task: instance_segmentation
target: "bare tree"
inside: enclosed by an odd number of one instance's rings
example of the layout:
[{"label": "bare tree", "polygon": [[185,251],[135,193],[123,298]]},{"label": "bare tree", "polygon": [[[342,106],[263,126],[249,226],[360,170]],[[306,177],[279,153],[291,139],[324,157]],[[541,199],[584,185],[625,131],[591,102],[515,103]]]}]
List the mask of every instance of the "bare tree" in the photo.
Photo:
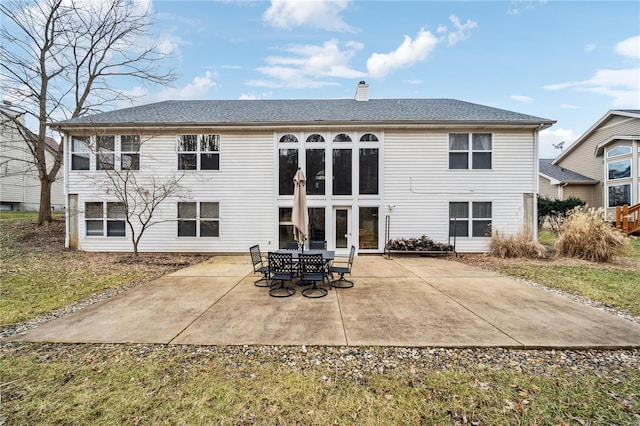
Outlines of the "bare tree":
[{"label": "bare tree", "polygon": [[[139,244],[146,230],[157,224],[171,221],[175,222],[175,218],[168,219],[157,211],[164,201],[188,197],[189,190],[183,187],[180,183],[185,175],[184,170],[161,177],[150,171],[139,170],[140,150],[151,138],[143,139],[141,135],[127,135],[128,139],[126,144],[130,150],[116,158],[114,149],[115,139],[113,135],[96,134],[93,139],[96,143],[89,143],[88,149],[96,159],[97,168],[103,172],[98,175],[93,175],[89,178],[94,181],[97,188],[102,188],[105,194],[114,201],[107,204],[107,217],[116,220],[124,220],[129,231],[134,253],[137,257]],[[147,163],[153,161],[152,157],[146,153],[145,158]],[[98,217],[104,217],[101,210]],[[85,210],[85,218],[90,215]],[[121,230],[123,237],[125,230]]]},{"label": "bare tree", "polygon": [[158,220],[156,213],[158,206],[166,200],[174,197],[184,189],[179,185],[183,175],[172,177],[162,181],[153,176],[139,176],[130,170],[114,170],[106,170],[106,178],[109,183],[106,188],[106,192],[113,194],[121,208],[121,214],[124,218],[128,226],[135,256],[138,256],[138,247],[141,239],[146,230],[158,223],[164,222],[167,220]]},{"label": "bare tree", "polygon": [[71,2],[63,0],[11,0],[0,3],[0,11],[4,17],[0,33],[0,83],[5,96],[19,105],[27,119],[34,119],[38,124],[38,130],[30,133],[25,124],[16,119],[14,123],[21,131],[30,147],[41,184],[38,224],[51,222],[51,185],[61,167],[64,156],[62,145],[51,164],[47,164],[45,149],[48,123],[55,120],[70,119],[97,112],[123,101],[131,100],[131,96],[115,87],[121,79],[132,78],[144,85],[151,84],[168,85],[177,78],[173,72],[164,67],[168,53],[162,51],[158,41],[150,41],[148,33],[153,23],[153,14],[148,5],[127,0],[78,0]]}]

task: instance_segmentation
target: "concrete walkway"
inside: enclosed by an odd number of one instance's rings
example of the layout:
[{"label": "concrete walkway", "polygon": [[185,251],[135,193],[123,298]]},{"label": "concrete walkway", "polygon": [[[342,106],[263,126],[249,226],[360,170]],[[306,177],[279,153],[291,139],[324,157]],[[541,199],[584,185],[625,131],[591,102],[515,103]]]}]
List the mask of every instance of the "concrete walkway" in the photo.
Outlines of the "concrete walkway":
[{"label": "concrete walkway", "polygon": [[308,299],[301,296],[299,289],[294,296],[282,299],[269,297],[266,289],[253,286],[254,277],[248,256],[217,256],[208,261],[173,273],[33,329],[16,339],[26,341],[82,343],[150,343],[216,345],[353,345],[433,347],[593,348],[619,348],[640,347],[640,324],[636,323],[534,288],[517,281],[461,263],[436,258],[400,257],[390,260],[377,256],[360,256],[355,259],[352,277],[356,284],[352,289],[333,289],[326,298]]}]

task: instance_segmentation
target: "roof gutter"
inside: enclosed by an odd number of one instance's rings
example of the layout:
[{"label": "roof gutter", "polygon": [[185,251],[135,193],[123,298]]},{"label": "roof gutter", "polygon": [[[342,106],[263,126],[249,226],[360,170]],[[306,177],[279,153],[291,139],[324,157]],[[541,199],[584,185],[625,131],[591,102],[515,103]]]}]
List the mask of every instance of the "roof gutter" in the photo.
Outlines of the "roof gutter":
[{"label": "roof gutter", "polygon": [[47,123],[50,128],[57,131],[74,130],[93,130],[97,128],[126,129],[155,128],[159,130],[164,129],[187,128],[217,128],[231,130],[244,130],[248,129],[261,130],[268,130],[288,128],[317,128],[321,126],[352,128],[395,128],[399,129],[451,127],[458,128],[482,127],[489,128],[533,128],[538,130],[551,127],[555,121],[546,122],[488,121],[469,121],[443,120],[441,121],[397,121],[393,122],[377,121],[315,121],[293,122],[265,122],[225,123],[201,123],[191,122],[169,123],[146,122],[136,123],[132,122],[122,123]]}]

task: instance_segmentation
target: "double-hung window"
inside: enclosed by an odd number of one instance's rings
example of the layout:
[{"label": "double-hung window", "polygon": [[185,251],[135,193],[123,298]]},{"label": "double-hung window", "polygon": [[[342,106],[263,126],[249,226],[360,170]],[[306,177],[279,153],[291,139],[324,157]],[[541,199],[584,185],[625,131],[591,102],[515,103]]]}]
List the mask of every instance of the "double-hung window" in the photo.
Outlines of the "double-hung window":
[{"label": "double-hung window", "polygon": [[491,237],[492,213],[492,202],[468,202],[449,202],[449,235],[459,237]]},{"label": "double-hung window", "polygon": [[492,169],[492,134],[488,133],[451,133],[449,136],[449,169]]},{"label": "double-hung window", "polygon": [[98,136],[96,141],[97,149],[96,166],[96,170],[114,170],[115,162],[115,136],[111,135],[106,136]]},{"label": "double-hung window", "polygon": [[85,219],[86,235],[102,237],[106,235],[108,237],[122,237],[126,236],[126,220],[124,204],[117,202],[85,202]]},{"label": "double-hung window", "polygon": [[220,166],[220,135],[210,134],[198,135],[193,134],[189,135],[178,135],[177,140],[178,170],[219,170]]},{"label": "double-hung window", "polygon": [[87,136],[71,136],[71,170],[90,170],[90,151],[89,144],[90,138]]},{"label": "double-hung window", "polygon": [[139,170],[140,166],[140,135],[120,135],[120,150],[121,170]]},{"label": "double-hung window", "polygon": [[178,202],[178,237],[219,237],[220,224],[219,223],[219,202]]}]

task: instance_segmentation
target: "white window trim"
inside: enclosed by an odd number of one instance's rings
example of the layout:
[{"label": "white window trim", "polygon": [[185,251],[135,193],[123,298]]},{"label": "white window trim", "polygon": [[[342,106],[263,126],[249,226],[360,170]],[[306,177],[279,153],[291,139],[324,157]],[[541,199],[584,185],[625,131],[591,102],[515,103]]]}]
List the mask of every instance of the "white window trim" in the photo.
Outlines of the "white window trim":
[{"label": "white window trim", "polygon": [[[142,136],[138,134],[122,134],[118,136],[116,144],[116,159],[119,170],[128,171],[137,171],[142,169],[142,157],[141,153],[142,147]],[[138,151],[126,151],[122,149],[122,136],[138,136]],[[138,169],[122,169],[122,155],[134,155],[137,154],[138,156]]]},{"label": "white window trim", "polygon": [[[85,201],[85,218],[84,216],[85,224],[85,230],[84,234],[85,238],[107,238],[111,239],[118,238],[127,238],[127,230],[126,217],[118,218],[108,218],[108,205],[116,203],[117,205],[122,203],[118,201]],[[86,203],[102,203],[102,218],[88,218],[86,215]],[[124,235],[107,235],[108,227],[108,222],[123,222],[125,231]],[[102,235],[88,235],[88,231],[87,222],[98,222],[98,221],[102,222]]]},{"label": "white window trim", "polygon": [[[91,137],[87,136],[75,135],[70,136],[70,146],[69,169],[71,171],[79,171],[79,172],[92,170],[91,165],[92,161],[91,160]],[[87,155],[89,160],[89,169],[73,169],[73,155],[80,155],[82,156]],[[77,137],[79,142],[82,139],[86,139],[86,141],[81,141],[86,145],[87,151],[74,151],[74,141]]]},{"label": "white window trim", "polygon": [[[208,133],[204,134],[188,133],[184,133],[176,135],[176,170],[188,172],[198,171],[209,172],[219,172],[221,169],[222,158],[221,154],[222,140],[222,135],[218,133]],[[219,147],[218,151],[203,151],[201,148],[201,137],[210,135],[217,136],[219,140]],[[218,154],[218,169],[201,169],[201,154]],[[182,136],[196,136],[196,151],[179,151],[180,146],[178,138]],[[180,162],[178,157],[182,154],[195,154],[196,160],[196,167],[193,169],[179,169]]]},{"label": "white window trim", "polygon": [[[194,221],[196,225],[195,229],[197,234],[194,236],[182,236],[178,235],[178,226],[176,229],[176,237],[179,239],[189,238],[193,238],[216,239],[220,238],[221,231],[220,222],[221,224],[220,213],[220,201],[211,201],[206,200],[202,201],[181,201],[176,204],[176,222],[179,227],[180,220],[187,221]],[[178,205],[181,203],[196,203],[196,217],[194,218],[182,219],[178,217]],[[218,203],[218,218],[201,218],[201,203]],[[218,222],[218,236],[201,236],[200,233],[201,225],[200,227],[202,221],[207,221]]]},{"label": "white window trim", "polygon": [[[465,170],[482,171],[489,171],[493,170],[494,158],[493,159],[494,145],[494,134],[490,132],[451,132],[447,134],[447,146],[448,150],[447,152],[448,170],[459,171]],[[488,134],[491,138],[491,149],[487,150],[473,150],[473,135],[477,135],[479,134]],[[468,148],[465,150],[452,150],[451,147],[450,140],[452,134],[468,134]],[[491,163],[489,168],[473,168],[473,157],[474,153],[491,153]],[[450,155],[452,153],[467,153],[467,168],[451,168]]]},{"label": "white window trim", "polygon": [[[448,213],[450,210],[450,204],[455,202],[456,203],[466,203],[468,207],[468,217],[459,217],[455,219],[463,220],[467,221],[467,236],[457,236],[451,235],[450,229],[450,225],[455,218],[449,217],[449,231],[448,233],[450,238],[485,239],[491,238],[491,235],[485,236],[473,236],[473,225],[474,221],[482,221],[484,222],[489,221],[492,227],[493,223],[493,201],[479,200],[465,201],[467,200],[450,200],[447,205]],[[473,203],[489,203],[491,206],[491,217],[487,218],[475,217],[473,215]]]},{"label": "white window trim", "polygon": [[[117,134],[111,135],[87,136],[77,135],[70,137],[70,160],[69,171],[97,171],[99,172],[112,170],[115,171],[136,171],[142,169],[141,140],[142,138],[140,134],[131,133],[121,135]],[[101,153],[98,146],[98,137],[114,137],[114,150],[103,153],[113,156],[113,169],[98,169],[98,158]],[[139,147],[138,151],[122,151],[121,138],[122,135],[129,136],[138,136],[139,140]],[[78,155],[81,154],[89,154],[89,169],[72,169],[73,163],[72,164],[73,155]],[[138,154],[138,169],[122,169],[122,154]],[[73,138],[87,138],[86,143],[89,151],[73,151]]]}]

